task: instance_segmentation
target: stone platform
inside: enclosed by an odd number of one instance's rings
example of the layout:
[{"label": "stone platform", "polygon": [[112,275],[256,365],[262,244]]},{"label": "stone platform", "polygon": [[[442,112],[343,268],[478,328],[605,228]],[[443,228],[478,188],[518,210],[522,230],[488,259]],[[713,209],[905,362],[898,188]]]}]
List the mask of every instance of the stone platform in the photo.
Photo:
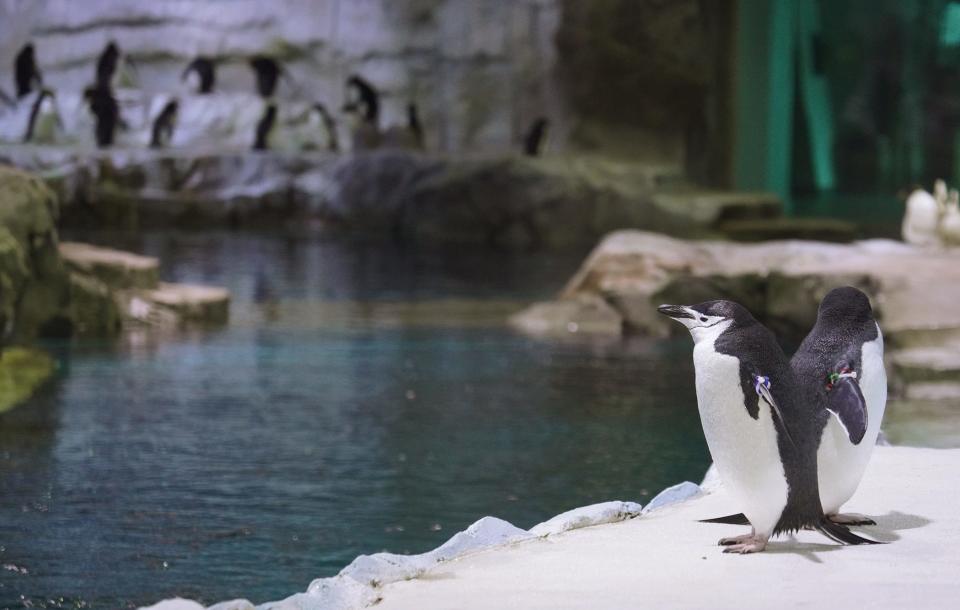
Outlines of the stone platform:
[{"label": "stone platform", "polygon": [[960,268],[957,250],[923,249],[887,240],[869,240],[846,245],[816,242],[780,241],[752,244],[706,241],[691,242],[639,231],[619,231],[608,236],[597,246],[555,301],[535,304],[510,320],[517,329],[540,335],[569,335],[574,332],[617,335],[631,333],[664,336],[684,330],[655,312],[660,303],[692,303],[724,297],[742,303],[789,344],[799,341],[815,322],[818,302],[831,288],[854,284],[870,295],[886,341],[894,388],[901,395],[908,395],[914,384],[923,383],[913,394],[960,397],[960,364]]}]

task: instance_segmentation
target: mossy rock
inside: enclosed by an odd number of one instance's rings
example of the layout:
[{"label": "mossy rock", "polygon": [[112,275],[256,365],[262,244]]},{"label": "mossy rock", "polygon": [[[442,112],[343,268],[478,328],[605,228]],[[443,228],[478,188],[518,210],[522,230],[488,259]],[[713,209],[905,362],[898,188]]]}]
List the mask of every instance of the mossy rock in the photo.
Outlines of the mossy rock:
[{"label": "mossy rock", "polygon": [[0,352],[0,413],[8,411],[31,396],[53,373],[55,369],[55,363],[49,355],[39,350],[16,347],[12,347]]}]

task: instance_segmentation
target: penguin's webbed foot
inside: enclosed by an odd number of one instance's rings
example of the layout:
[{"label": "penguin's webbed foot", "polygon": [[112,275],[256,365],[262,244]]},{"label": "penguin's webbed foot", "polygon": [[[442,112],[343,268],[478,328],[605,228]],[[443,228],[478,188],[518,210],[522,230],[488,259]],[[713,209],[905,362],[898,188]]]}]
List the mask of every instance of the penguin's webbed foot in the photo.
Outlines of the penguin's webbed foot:
[{"label": "penguin's webbed foot", "polygon": [[751,536],[750,541],[738,544],[734,544],[726,547],[723,551],[724,553],[747,554],[761,552],[765,549],[767,541],[766,539]]},{"label": "penguin's webbed foot", "polygon": [[738,545],[748,543],[754,540],[755,535],[752,531],[751,533],[738,536],[728,537],[721,538],[718,542],[718,545],[723,546],[727,546]]},{"label": "penguin's webbed foot", "polygon": [[839,514],[829,515],[828,518],[832,523],[847,526],[872,525],[876,525],[875,521],[865,515],[856,513],[837,513]]}]

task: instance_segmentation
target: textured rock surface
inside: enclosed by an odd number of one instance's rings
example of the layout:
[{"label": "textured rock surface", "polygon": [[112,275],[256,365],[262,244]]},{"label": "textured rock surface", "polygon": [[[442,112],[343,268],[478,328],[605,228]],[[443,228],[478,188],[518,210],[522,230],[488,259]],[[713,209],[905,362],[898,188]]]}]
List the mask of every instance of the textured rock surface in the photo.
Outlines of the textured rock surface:
[{"label": "textured rock surface", "polygon": [[788,340],[800,339],[814,323],[819,300],[831,289],[841,285],[855,285],[870,295],[890,352],[905,350],[890,357],[899,387],[914,382],[960,382],[960,308],[960,268],[956,264],[957,251],[918,249],[895,241],[873,240],[844,245],[813,242],[787,241],[747,244],[707,241],[691,242],[639,231],[618,231],[603,239],[554,302],[534,305],[510,318],[515,327],[536,334],[569,334],[567,324],[578,324],[587,311],[606,311],[600,300],[614,311],[605,317],[623,320],[622,331],[616,324],[594,325],[594,331],[631,332],[660,336],[683,331],[655,311],[660,303],[691,303],[726,297],[742,303],[773,330]]},{"label": "textured rock surface", "polygon": [[68,277],[58,254],[56,223],[59,211],[56,196],[39,178],[23,172],[0,165],[0,341],[6,336],[13,340],[45,333],[47,324],[65,315],[64,306],[69,300]]},{"label": "textured rock surface", "polygon": [[[149,96],[180,91],[180,76],[187,63],[200,53],[218,59],[217,90],[230,94],[253,93],[254,78],[246,59],[256,54],[269,54],[282,61],[291,78],[281,79],[278,95],[283,105],[294,99],[325,102],[332,109],[343,104],[343,81],[349,73],[359,72],[378,85],[383,94],[383,125],[404,122],[407,102],[418,102],[431,150],[505,150],[538,114],[549,114],[562,126],[563,109],[553,71],[557,55],[552,41],[561,15],[556,0],[498,0],[480,3],[469,0],[277,0],[267,12],[258,0],[235,0],[226,5],[218,0],[130,2],[122,0],[95,0],[84,4],[82,11],[70,0],[50,0],[42,3],[15,1],[0,4],[0,57],[13,58],[21,45],[32,39],[46,84],[58,90],[59,96],[76,95],[92,80],[97,56],[111,38],[136,60],[137,86]],[[0,65],[0,82],[12,83],[11,61]],[[139,118],[139,106],[131,105],[130,116]]]},{"label": "textured rock surface", "polygon": [[47,380],[56,368],[52,358],[45,353],[37,350],[12,347],[0,351],[0,413],[10,409],[33,394],[41,384]]},{"label": "textured rock surface", "polygon": [[690,237],[719,236],[722,220],[729,217],[764,217],[779,213],[780,203],[769,196],[731,193],[698,194],[703,205],[680,205],[678,197],[659,197],[659,185],[676,171],[665,165],[622,162],[594,157],[530,158],[515,156],[455,158],[386,150],[340,157],[322,153],[213,154],[178,151],[120,150],[105,152],[77,151],[46,147],[7,147],[0,149],[0,158],[33,170],[56,189],[65,203],[64,214],[71,225],[119,226],[124,228],[160,224],[261,224],[268,221],[303,225],[304,221],[421,241],[467,242],[526,247],[589,244],[612,229],[636,227]]}]

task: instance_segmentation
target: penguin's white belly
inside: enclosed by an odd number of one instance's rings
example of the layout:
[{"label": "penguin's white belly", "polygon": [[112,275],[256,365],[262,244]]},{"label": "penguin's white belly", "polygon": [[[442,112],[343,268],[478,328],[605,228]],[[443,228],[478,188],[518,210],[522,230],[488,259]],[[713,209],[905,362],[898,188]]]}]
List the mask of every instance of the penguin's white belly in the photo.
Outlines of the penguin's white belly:
[{"label": "penguin's white belly", "polygon": [[887,383],[883,360],[883,337],[879,334],[876,340],[863,344],[861,352],[862,376],[860,380],[860,387],[867,405],[868,418],[866,434],[859,445],[853,445],[842,427],[834,416],[830,416],[818,452],[818,478],[822,505],[826,514],[836,514],[841,506],[851,498],[859,485],[875,445],[884,414],[887,394]]},{"label": "penguin's white belly", "polygon": [[694,352],[698,406],[707,443],[725,488],[759,534],[771,534],[786,504],[788,489],[770,408],[761,400],[758,419],[753,419],[748,413],[740,383],[738,358],[715,352],[712,342],[697,343]]},{"label": "penguin's white belly", "polygon": [[937,244],[937,232],[940,214],[936,200],[927,192],[919,190],[910,195],[906,204],[906,211],[902,224],[902,236],[905,242],[921,246]]}]

